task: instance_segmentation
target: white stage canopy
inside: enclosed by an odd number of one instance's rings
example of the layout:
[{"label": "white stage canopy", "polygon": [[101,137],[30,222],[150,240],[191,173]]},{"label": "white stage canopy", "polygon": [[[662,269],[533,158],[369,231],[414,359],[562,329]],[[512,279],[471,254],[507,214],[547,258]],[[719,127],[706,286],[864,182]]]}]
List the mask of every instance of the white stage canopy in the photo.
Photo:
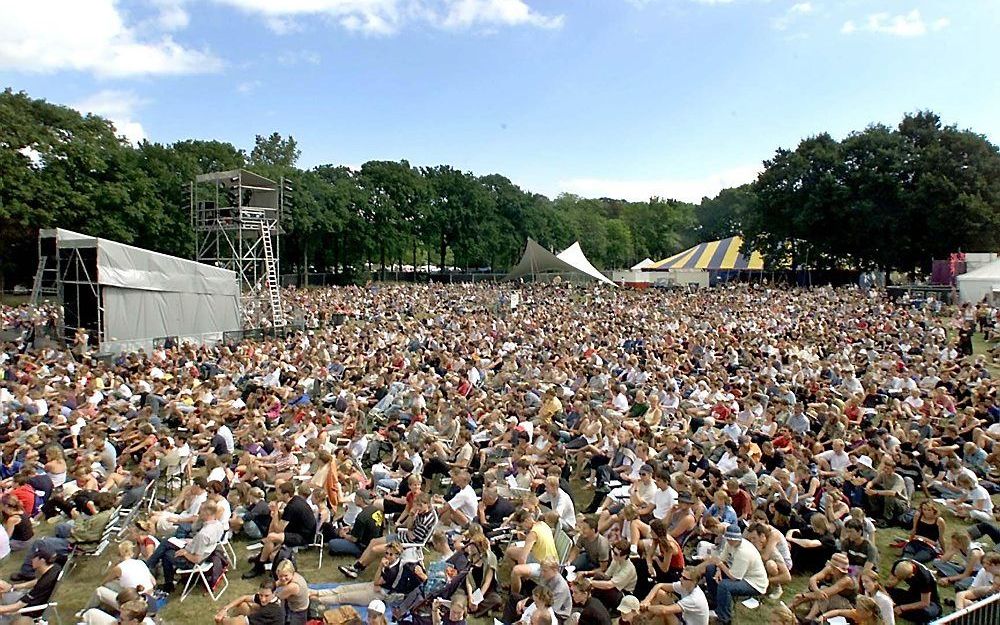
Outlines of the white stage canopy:
[{"label": "white stage canopy", "polygon": [[613,286],[618,286],[594,267],[585,256],[577,241],[558,255],[553,254],[529,237],[523,256],[516,267],[515,266],[505,279],[511,280],[540,273],[551,272],[581,273]]}]

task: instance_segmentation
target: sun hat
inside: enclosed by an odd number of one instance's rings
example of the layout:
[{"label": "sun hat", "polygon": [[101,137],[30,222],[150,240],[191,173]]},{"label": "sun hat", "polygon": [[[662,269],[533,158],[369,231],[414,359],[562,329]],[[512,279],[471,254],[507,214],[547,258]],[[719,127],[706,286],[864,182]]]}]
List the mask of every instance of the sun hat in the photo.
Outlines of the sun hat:
[{"label": "sun hat", "polygon": [[621,601],[617,609],[620,614],[627,614],[639,611],[640,607],[640,601],[635,596],[627,595]]}]

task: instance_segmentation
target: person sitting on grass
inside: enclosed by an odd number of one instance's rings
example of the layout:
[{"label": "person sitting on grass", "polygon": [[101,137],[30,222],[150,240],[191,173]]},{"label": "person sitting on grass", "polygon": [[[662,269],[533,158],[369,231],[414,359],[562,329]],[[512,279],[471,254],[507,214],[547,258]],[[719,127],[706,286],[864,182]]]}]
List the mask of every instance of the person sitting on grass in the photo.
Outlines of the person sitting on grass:
[{"label": "person sitting on grass", "polygon": [[855,625],[889,625],[884,623],[879,605],[872,599],[866,596],[858,596],[853,607],[839,608],[826,611],[821,615],[823,620],[826,621],[838,617],[846,618],[851,623]]},{"label": "person sitting on grass", "polygon": [[[698,584],[700,577],[697,567],[687,567],[682,573],[679,581],[654,586],[651,592],[640,604],[640,612],[658,618],[661,625],[709,625],[709,607],[707,597]],[[671,596],[672,594],[678,596],[675,601]]]},{"label": "person sitting on grass", "polygon": [[264,574],[264,565],[272,561],[279,548],[283,545],[292,549],[310,545],[315,538],[317,523],[316,517],[306,498],[296,493],[294,482],[288,481],[277,487],[277,501],[271,511],[271,522],[269,533],[265,536],[260,554],[254,560],[252,570],[242,575],[245,580]]},{"label": "person sitting on grass", "polygon": [[759,551],[752,543],[744,539],[738,525],[733,524],[724,532],[725,546],[720,555],[707,558],[702,565],[707,583],[707,596],[710,603],[714,603],[720,625],[729,625],[732,621],[732,603],[734,598],[745,597],[756,597],[766,592],[768,587],[768,575]]},{"label": "person sitting on grass", "polygon": [[795,612],[797,608],[800,614],[804,614],[803,619],[808,622],[817,619],[822,613],[837,609],[847,609],[853,604],[858,592],[858,585],[855,579],[849,575],[849,559],[845,553],[835,553],[829,563],[819,572],[810,577],[808,582],[809,590],[795,596],[790,607]]},{"label": "person sitting on grass", "polygon": [[[887,588],[888,593],[895,603],[894,611],[896,615],[917,624],[929,623],[941,615],[942,611],[937,585],[932,572],[924,565],[912,559],[901,559],[893,565]],[[905,582],[906,588],[900,587]]]},{"label": "person sitting on grass", "polygon": [[1000,553],[992,552],[982,558],[982,567],[976,575],[968,589],[956,593],[955,602],[956,609],[960,610],[975,602],[994,594],[1000,592]]},{"label": "person sitting on grass", "polygon": [[949,538],[948,547],[940,557],[932,561],[931,566],[939,573],[938,583],[944,586],[954,585],[957,590],[964,590],[970,587],[976,574],[980,569],[984,551],[978,543],[973,543],[968,533],[956,531]]},{"label": "person sitting on grass", "polygon": [[240,596],[223,607],[215,614],[214,621],[217,625],[285,625],[285,611],[281,602],[274,593],[275,583],[270,579],[266,579],[260,583],[257,594]]}]

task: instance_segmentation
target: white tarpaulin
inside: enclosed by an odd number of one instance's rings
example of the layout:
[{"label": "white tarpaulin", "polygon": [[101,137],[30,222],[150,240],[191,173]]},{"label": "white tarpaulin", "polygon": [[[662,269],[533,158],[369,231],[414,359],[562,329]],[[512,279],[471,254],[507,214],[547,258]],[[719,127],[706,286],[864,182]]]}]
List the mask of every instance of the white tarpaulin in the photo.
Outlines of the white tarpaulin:
[{"label": "white tarpaulin", "polygon": [[635,272],[641,271],[643,269],[648,267],[652,267],[655,263],[651,258],[648,257],[646,258],[630,268],[630,271]]},{"label": "white tarpaulin", "polygon": [[533,274],[548,272],[582,273],[613,286],[617,286],[589,262],[584,255],[578,243],[575,243],[557,256],[544,248],[535,241],[529,238],[523,255],[517,266],[514,267],[505,279],[510,280]]},{"label": "white tarpaulin", "polygon": [[996,260],[967,273],[958,276],[957,280],[960,298],[963,303],[977,303],[986,298],[990,298],[994,289],[1000,289],[1000,260]]},{"label": "white tarpaulin", "polygon": [[96,248],[97,266],[96,282],[101,291],[103,336],[106,346],[121,349],[150,348],[155,338],[175,336],[200,342],[220,340],[223,332],[241,329],[240,292],[236,272],[58,228],[55,232],[59,248]]}]

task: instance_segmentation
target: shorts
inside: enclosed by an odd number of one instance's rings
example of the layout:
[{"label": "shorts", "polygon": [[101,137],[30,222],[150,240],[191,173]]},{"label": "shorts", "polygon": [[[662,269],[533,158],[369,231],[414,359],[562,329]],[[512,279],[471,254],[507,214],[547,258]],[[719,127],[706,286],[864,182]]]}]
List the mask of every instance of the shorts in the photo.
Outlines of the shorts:
[{"label": "shorts", "polygon": [[284,535],[284,539],[283,544],[291,549],[308,546],[311,541],[298,534],[285,532]]},{"label": "shorts", "polygon": [[529,578],[539,578],[541,574],[541,564],[535,561],[529,555],[529,560],[525,566],[529,567]]},{"label": "shorts", "polygon": [[386,535],[385,539],[386,545],[396,543],[401,541],[397,533],[393,532]]}]

